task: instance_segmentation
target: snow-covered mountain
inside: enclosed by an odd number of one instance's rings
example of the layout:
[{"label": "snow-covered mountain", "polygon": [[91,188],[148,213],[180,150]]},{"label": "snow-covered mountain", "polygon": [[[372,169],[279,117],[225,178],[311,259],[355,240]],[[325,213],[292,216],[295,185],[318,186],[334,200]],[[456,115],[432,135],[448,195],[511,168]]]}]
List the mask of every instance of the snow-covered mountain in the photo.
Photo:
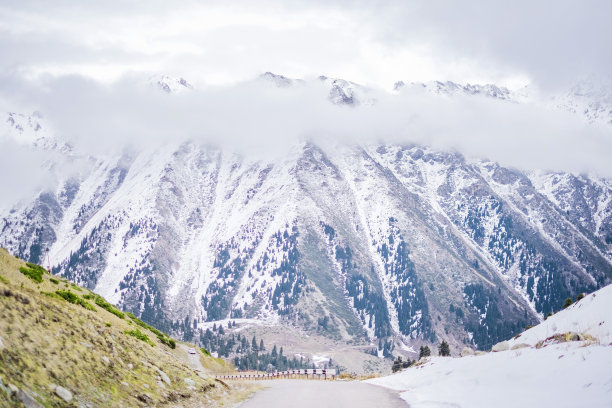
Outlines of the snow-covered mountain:
[{"label": "snow-covered mountain", "polygon": [[550,95],[546,93],[542,94],[534,89],[527,87],[518,90],[512,91],[505,87],[500,87],[494,84],[461,84],[450,81],[409,82],[399,81],[394,84],[393,91],[397,93],[408,91],[422,91],[437,95],[452,97],[458,95],[478,96],[518,103],[528,102],[555,110],[568,111],[585,119],[588,123],[612,126],[612,84],[604,80],[585,79],[569,87],[567,90]]},{"label": "snow-covered mountain", "polygon": [[461,94],[470,95],[476,95],[490,97],[505,100],[513,100],[514,96],[511,91],[504,87],[499,87],[493,84],[487,84],[483,85],[477,84],[460,84],[450,81],[441,82],[439,81],[432,81],[424,83],[411,83],[407,84],[402,81],[398,81],[394,85],[393,91],[400,92],[405,88],[420,89],[436,94],[450,96]]},{"label": "snow-covered mountain", "polygon": [[171,76],[165,75],[159,75],[149,78],[148,82],[153,86],[157,87],[162,91],[166,93],[179,93],[190,90],[193,90],[193,86],[185,79],[181,77],[177,78]]},{"label": "snow-covered mountain", "polygon": [[555,96],[552,100],[554,105],[558,107],[583,116],[591,123],[600,123],[608,125],[612,125],[612,83],[606,83],[602,86],[600,82],[596,82],[592,80],[583,80],[574,85],[564,93]]},{"label": "snow-covered mountain", "polygon": [[[0,219],[0,246],[32,262],[51,264],[53,271],[92,289],[145,320],[180,335],[205,322],[231,318],[254,318],[273,324],[291,325],[347,342],[367,343],[380,339],[394,339],[399,348],[434,342],[443,337],[455,347],[471,344],[484,349],[521,331],[552,311],[560,309],[565,299],[612,283],[612,187],[610,180],[564,173],[523,172],[418,145],[372,144],[364,145],[297,143],[282,160],[262,159],[195,142],[178,142],[121,155],[88,157],[89,170],[63,179],[56,190],[45,190],[29,202],[17,204]],[[346,81],[322,78],[331,102],[351,105],[375,103],[366,89]],[[259,78],[279,86],[296,86],[295,80],[268,73]],[[476,93],[506,99],[507,91],[484,87]],[[18,120],[35,129],[33,120],[13,114],[12,133]]]},{"label": "snow-covered mountain", "polygon": [[4,139],[8,139],[14,142],[27,145],[35,149],[57,151],[66,154],[70,154],[72,148],[69,144],[62,141],[56,137],[43,116],[40,112],[36,111],[30,114],[26,114],[13,112],[7,112],[4,121],[4,128],[0,134],[0,142]]}]

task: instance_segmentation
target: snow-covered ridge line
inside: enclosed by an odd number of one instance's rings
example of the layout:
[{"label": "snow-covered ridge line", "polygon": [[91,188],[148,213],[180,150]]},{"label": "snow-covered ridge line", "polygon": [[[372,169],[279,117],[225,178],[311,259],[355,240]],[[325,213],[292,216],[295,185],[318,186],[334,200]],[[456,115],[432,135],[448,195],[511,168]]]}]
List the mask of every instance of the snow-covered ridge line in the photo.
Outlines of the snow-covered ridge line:
[{"label": "snow-covered ridge line", "polygon": [[[486,349],[561,307],[565,298],[597,289],[612,281],[612,189],[609,181],[571,174],[533,176],[490,162],[483,162],[426,146],[379,143],[370,145],[296,143],[282,160],[252,157],[230,150],[194,142],[175,142],[117,156],[89,158],[89,171],[62,179],[57,189],[44,192],[0,215],[0,244],[32,262],[42,262],[47,250],[54,271],[76,280],[153,323],[175,329],[178,336],[211,321],[233,318],[254,318],[278,324],[289,324],[345,341],[367,342],[384,341],[387,352],[412,350],[445,336],[456,350],[466,345]],[[318,85],[337,91],[335,103],[354,103],[369,92],[353,82],[319,77]],[[19,137],[20,127],[35,134],[46,129],[41,117],[11,116],[10,129]],[[258,80],[273,82],[272,86],[298,86],[291,79],[268,73]],[[53,158],[60,169],[68,153]]]}]

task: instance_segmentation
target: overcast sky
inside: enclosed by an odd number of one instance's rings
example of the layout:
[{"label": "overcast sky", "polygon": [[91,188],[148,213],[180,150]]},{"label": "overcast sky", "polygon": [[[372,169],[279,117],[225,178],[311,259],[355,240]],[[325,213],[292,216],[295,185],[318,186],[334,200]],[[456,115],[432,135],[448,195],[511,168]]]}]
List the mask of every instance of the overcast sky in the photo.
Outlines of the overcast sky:
[{"label": "overcast sky", "polygon": [[[264,1],[172,1],[152,0],[116,1],[25,0],[0,2],[0,112],[42,112],[48,125],[61,139],[73,143],[82,152],[96,154],[187,139],[227,145],[245,150],[281,151],[304,139],[368,142],[420,143],[497,161],[508,166],[589,172],[612,177],[610,126],[588,126],[579,117],[531,103],[515,104],[484,98],[439,98],[407,91],[397,96],[388,92],[396,81],[450,80],[463,83],[494,83],[516,89],[527,85],[534,90],[557,93],[587,76],[607,80],[612,70],[612,0],[496,1]],[[22,147],[0,134],[0,181],[11,193],[0,196],[0,207],[53,184],[47,169],[18,163],[47,163],[54,158]],[[312,78],[320,75],[348,79],[372,88],[376,104],[352,109],[332,105],[327,99],[328,88]],[[151,75],[183,76],[197,87],[195,91],[171,96],[143,84]],[[279,89],[251,80],[267,70],[290,77],[311,79],[308,86]]]},{"label": "overcast sky", "polygon": [[612,69],[612,2],[607,0],[424,1],[316,1],[164,1],[160,0],[106,1],[25,0],[2,2],[0,6],[0,71],[32,78],[47,74],[79,74],[110,82],[128,72],[161,73],[184,77],[197,84],[227,84],[252,78],[267,70],[293,77],[321,75],[346,78],[367,85],[388,88],[396,81],[452,80],[462,82],[493,82],[515,88],[532,82],[544,87],[567,86],[583,75],[608,74]]}]

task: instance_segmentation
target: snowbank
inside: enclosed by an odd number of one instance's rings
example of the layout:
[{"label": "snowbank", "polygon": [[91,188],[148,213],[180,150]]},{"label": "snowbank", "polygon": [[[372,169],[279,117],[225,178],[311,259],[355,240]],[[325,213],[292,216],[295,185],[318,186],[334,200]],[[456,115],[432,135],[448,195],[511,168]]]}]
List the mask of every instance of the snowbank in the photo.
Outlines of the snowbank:
[{"label": "snowbank", "polygon": [[583,406],[591,408],[612,408],[612,347],[594,346],[582,347],[580,341],[554,345],[539,349],[531,348],[459,358],[436,357],[420,368],[411,368],[395,375],[370,380],[366,382],[401,391],[401,397],[413,408],[455,407],[470,408],[487,408],[572,407]]},{"label": "snowbank", "polygon": [[413,408],[459,407],[463,408],[546,407],[560,408],[581,406],[607,408],[612,407],[612,325],[612,286],[608,286],[586,297],[579,302],[551,317],[541,324],[527,331],[517,338],[510,341],[510,347],[526,344],[532,346],[558,333],[574,332],[585,333],[598,339],[594,341],[576,341],[550,345],[540,348],[528,347],[476,356],[457,358],[434,357],[422,366],[410,368],[400,373],[386,377],[373,379],[367,382],[400,391],[403,399]]},{"label": "snowbank", "polygon": [[612,285],[609,285],[587,296],[566,309],[556,313],[540,324],[522,333],[518,338],[510,340],[510,347],[522,343],[531,345],[535,345],[540,341],[544,340],[557,333],[563,333],[572,332],[589,334],[598,339],[601,345],[610,345],[612,342]]}]

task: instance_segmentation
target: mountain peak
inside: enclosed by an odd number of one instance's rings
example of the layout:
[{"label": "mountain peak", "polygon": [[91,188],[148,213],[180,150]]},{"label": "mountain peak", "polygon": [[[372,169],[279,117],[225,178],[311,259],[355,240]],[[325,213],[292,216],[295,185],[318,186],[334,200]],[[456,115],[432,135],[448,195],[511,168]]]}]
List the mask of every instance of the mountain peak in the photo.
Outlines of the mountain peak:
[{"label": "mountain peak", "polygon": [[180,93],[185,91],[194,89],[192,85],[185,79],[181,77],[173,77],[166,75],[160,75],[149,78],[149,83],[154,86],[156,86],[163,91],[169,94],[173,94]]},{"label": "mountain peak", "polygon": [[283,87],[288,87],[294,84],[296,80],[288,78],[282,75],[275,74],[269,71],[259,75],[259,79],[270,82],[278,87],[285,88]]}]

